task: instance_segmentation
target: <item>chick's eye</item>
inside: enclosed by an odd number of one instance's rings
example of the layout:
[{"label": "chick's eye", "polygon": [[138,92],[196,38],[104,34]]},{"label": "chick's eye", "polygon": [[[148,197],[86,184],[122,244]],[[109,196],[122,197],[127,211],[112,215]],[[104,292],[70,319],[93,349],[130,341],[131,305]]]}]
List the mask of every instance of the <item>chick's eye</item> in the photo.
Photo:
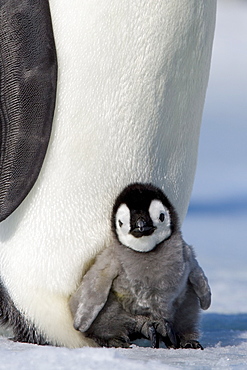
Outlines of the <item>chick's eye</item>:
[{"label": "chick's eye", "polygon": [[159,217],[159,219],[162,223],[164,221],[165,217],[164,213],[161,213]]},{"label": "chick's eye", "polygon": [[123,223],[122,224],[121,220],[118,220],[119,226],[122,227]]}]

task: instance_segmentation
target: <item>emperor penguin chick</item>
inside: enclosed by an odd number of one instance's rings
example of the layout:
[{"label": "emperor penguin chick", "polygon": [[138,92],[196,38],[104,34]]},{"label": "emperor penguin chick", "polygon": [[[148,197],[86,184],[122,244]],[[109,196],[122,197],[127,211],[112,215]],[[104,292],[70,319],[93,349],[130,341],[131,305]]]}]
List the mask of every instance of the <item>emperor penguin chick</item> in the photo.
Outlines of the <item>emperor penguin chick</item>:
[{"label": "emperor penguin chick", "polygon": [[200,308],[207,309],[211,302],[211,293],[206,276],[196,260],[193,249],[184,242],[181,235],[177,213],[168,199],[161,190],[150,184],[135,183],[130,185],[122,191],[115,201],[112,214],[112,226],[115,237],[114,243],[97,256],[96,260],[84,277],[80,286],[69,302],[74,318],[74,327],[93,339],[101,346],[114,347],[128,347],[132,340],[143,337],[150,339],[153,347],[159,348],[159,340],[163,341],[168,348],[203,348],[198,341],[198,324]]}]

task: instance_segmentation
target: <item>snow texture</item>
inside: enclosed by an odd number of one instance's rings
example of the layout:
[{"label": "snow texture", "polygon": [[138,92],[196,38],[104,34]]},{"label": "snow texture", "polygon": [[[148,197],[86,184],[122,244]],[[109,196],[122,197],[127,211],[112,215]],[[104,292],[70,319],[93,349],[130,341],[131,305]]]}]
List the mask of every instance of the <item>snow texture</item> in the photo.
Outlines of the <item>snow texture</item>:
[{"label": "snow texture", "polygon": [[168,350],[164,348],[156,349],[144,347],[148,342],[141,341],[142,348],[135,345],[130,349],[83,348],[71,350],[66,348],[46,347],[13,342],[4,337],[0,337],[0,369],[23,370],[34,369],[102,369],[129,369],[133,370],[146,369],[152,370],[167,369],[247,369],[247,270],[246,266],[247,256],[246,242],[247,238],[247,166],[246,162],[247,154],[247,112],[246,107],[247,85],[247,76],[246,72],[247,58],[246,38],[247,30],[246,16],[247,12],[247,2],[238,0],[219,0],[217,22],[211,73],[202,129],[197,175],[188,215],[183,225],[183,234],[186,241],[194,245],[198,259],[209,279],[213,295],[212,307],[202,316],[201,328],[202,332],[201,342],[205,350]]}]

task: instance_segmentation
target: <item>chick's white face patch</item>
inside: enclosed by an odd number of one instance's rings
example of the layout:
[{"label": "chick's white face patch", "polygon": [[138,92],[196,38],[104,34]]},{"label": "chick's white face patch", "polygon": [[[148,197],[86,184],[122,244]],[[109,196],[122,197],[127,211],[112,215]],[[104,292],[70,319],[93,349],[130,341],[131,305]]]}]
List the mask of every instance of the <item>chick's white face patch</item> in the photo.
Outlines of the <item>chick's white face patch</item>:
[{"label": "chick's white face patch", "polygon": [[156,238],[156,244],[158,244],[168,238],[171,234],[171,221],[170,214],[169,210],[165,207],[161,201],[157,200],[153,200],[150,205],[149,209],[149,213],[153,223],[154,227],[156,227],[154,234]]},{"label": "chick's white face patch", "polygon": [[127,236],[130,230],[130,211],[126,204],[121,204],[116,213],[116,219],[115,217],[116,222],[115,226],[116,228],[117,234],[121,243],[125,245],[125,243],[121,240]]},{"label": "chick's white face patch", "polygon": [[171,226],[170,215],[168,209],[158,200],[153,200],[150,205],[149,209],[149,213],[155,228],[154,232],[148,236],[144,236],[137,238],[130,234],[131,227],[130,224],[130,211],[126,204],[121,204],[116,213],[115,221],[115,225],[118,238],[120,243],[136,251],[141,252],[148,252],[152,250],[155,246],[163,241],[170,236],[171,232]]}]

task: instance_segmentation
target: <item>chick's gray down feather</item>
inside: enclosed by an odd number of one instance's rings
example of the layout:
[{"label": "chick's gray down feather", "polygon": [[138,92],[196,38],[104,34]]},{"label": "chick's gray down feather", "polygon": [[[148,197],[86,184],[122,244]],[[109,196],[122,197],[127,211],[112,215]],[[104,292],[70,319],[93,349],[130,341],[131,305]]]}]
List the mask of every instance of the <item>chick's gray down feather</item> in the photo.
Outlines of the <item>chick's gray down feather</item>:
[{"label": "chick's gray down feather", "polygon": [[101,253],[84,277],[81,285],[70,301],[71,310],[74,316],[74,324],[75,328],[97,340],[97,336],[105,337],[108,331],[110,341],[98,340],[99,344],[106,345],[117,342],[112,339],[117,336],[128,341],[129,337],[138,337],[138,329],[148,321],[156,323],[164,319],[172,323],[175,331],[184,341],[198,338],[197,328],[199,309],[198,298],[202,309],[207,309],[211,302],[211,294],[207,279],[195,258],[192,248],[183,241],[180,232],[176,232],[170,238],[159,245],[153,250],[147,253],[139,253],[123,246],[117,241]]}]

